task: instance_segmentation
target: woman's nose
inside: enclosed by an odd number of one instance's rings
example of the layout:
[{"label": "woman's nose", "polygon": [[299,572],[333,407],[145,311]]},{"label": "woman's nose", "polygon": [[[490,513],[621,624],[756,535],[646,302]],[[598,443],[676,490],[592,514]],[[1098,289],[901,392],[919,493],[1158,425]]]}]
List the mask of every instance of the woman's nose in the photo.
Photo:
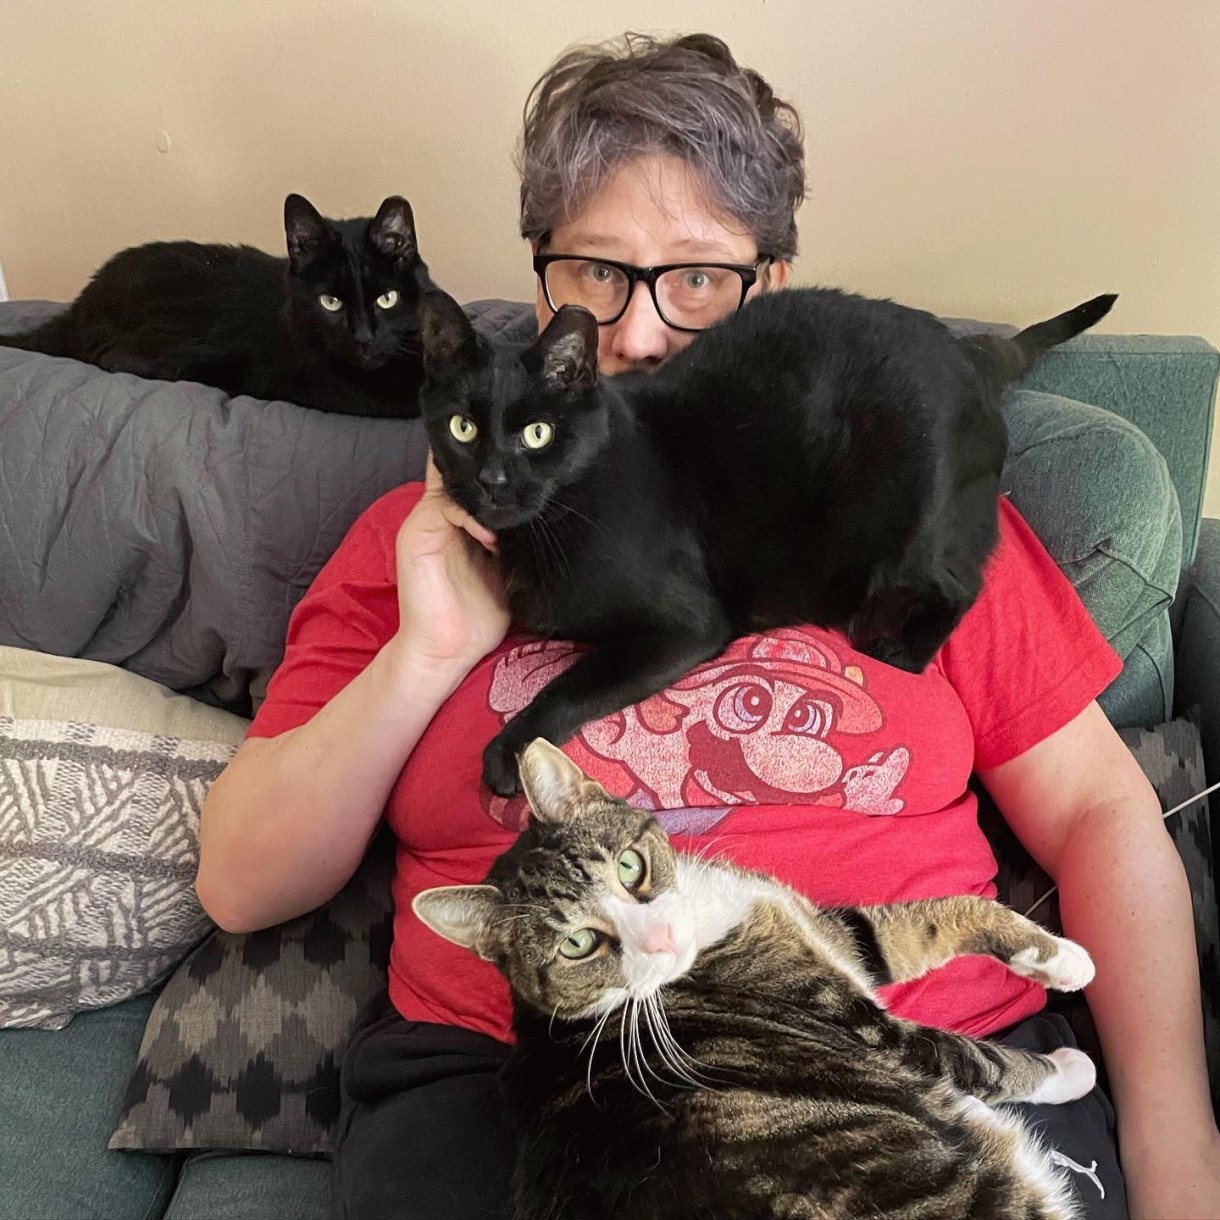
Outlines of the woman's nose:
[{"label": "woman's nose", "polygon": [[671,332],[659,316],[646,285],[637,282],[624,315],[614,325],[610,348],[613,357],[624,366],[659,362],[669,353]]}]

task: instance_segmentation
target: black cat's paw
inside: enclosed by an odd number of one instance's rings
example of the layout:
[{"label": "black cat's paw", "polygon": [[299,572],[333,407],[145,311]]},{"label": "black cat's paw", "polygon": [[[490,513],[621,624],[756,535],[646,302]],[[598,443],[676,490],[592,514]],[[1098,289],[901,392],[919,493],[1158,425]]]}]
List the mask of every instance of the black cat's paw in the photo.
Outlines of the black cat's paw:
[{"label": "black cat's paw", "polygon": [[879,661],[908,672],[920,674],[928,663],[922,658],[917,658],[912,655],[911,651],[899,637],[885,636],[874,639],[863,645],[857,645],[859,650]]},{"label": "black cat's paw", "polygon": [[521,789],[518,771],[518,754],[521,747],[514,736],[505,729],[484,750],[482,778],[485,785],[499,796],[507,798],[516,795]]}]

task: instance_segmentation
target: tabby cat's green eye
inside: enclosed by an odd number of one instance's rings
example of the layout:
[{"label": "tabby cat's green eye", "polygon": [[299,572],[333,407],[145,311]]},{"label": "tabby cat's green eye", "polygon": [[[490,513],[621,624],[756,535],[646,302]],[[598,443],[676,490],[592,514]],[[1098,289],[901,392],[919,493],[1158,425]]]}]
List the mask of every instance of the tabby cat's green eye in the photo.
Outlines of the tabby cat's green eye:
[{"label": "tabby cat's green eye", "polygon": [[449,421],[449,428],[453,437],[461,443],[467,444],[473,441],[477,435],[478,429],[472,420],[459,414],[454,414]]},{"label": "tabby cat's green eye", "polygon": [[638,887],[644,878],[645,870],[644,860],[640,854],[631,848],[621,854],[618,861],[618,879],[626,889],[633,890]]},{"label": "tabby cat's green eye", "polygon": [[538,450],[547,446],[553,438],[554,430],[552,425],[543,421],[539,421],[527,425],[522,434],[523,442],[528,449]]},{"label": "tabby cat's green eye", "polygon": [[559,950],[562,955],[572,960],[579,960],[587,957],[596,949],[599,942],[598,934],[592,929],[584,928],[568,936],[560,945]]},{"label": "tabby cat's green eye", "polygon": [[318,298],[324,309],[331,313],[340,311],[343,307],[343,303],[341,299],[329,294],[323,294]]},{"label": "tabby cat's green eye", "polygon": [[376,298],[375,304],[382,310],[388,310],[394,307],[398,303],[399,297],[398,291],[390,289]]}]

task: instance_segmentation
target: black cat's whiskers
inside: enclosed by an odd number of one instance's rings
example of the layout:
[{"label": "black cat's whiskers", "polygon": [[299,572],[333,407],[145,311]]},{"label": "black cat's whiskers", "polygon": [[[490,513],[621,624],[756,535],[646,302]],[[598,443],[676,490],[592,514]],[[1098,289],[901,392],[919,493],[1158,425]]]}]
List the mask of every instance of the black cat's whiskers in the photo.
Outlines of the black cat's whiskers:
[{"label": "black cat's whiskers", "polygon": [[539,569],[562,579],[570,579],[572,570],[570,561],[565,553],[553,526],[546,521],[545,516],[541,515],[526,523],[526,536],[538,562]]},{"label": "black cat's whiskers", "polygon": [[558,509],[569,515],[573,516],[587,524],[595,530],[609,535],[609,527],[605,522],[599,521],[582,512],[569,502],[556,498],[549,503],[549,508]]}]

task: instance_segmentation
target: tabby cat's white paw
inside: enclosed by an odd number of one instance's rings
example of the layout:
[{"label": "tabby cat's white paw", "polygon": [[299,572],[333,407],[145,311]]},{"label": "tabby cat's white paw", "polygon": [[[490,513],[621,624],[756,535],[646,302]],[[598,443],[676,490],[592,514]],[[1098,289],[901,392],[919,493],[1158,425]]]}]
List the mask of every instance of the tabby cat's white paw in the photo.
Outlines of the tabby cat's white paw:
[{"label": "tabby cat's white paw", "polygon": [[1054,938],[1058,950],[1049,959],[1039,960],[1039,951],[1032,947],[1018,952],[1009,960],[1009,967],[1016,973],[1034,980],[1049,988],[1064,991],[1075,991],[1087,986],[1094,978],[1095,966],[1088,952],[1079,944],[1064,938]]},{"label": "tabby cat's white paw", "polygon": [[1056,1065],[1056,1072],[1045,1080],[1026,1100],[1031,1103],[1060,1104],[1075,1100],[1084,1096],[1092,1090],[1096,1082],[1096,1067],[1088,1055],[1077,1049],[1064,1047],[1051,1052],[1048,1056]]}]

